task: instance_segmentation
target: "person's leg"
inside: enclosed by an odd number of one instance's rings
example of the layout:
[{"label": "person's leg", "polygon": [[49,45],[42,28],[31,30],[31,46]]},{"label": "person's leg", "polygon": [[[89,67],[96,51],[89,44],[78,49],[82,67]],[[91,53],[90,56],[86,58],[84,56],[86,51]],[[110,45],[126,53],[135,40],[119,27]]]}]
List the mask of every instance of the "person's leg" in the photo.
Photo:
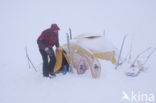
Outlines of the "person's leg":
[{"label": "person's leg", "polygon": [[49,75],[48,61],[48,57],[47,53],[43,50],[40,49],[39,51],[40,51],[43,61],[43,76],[48,77]]},{"label": "person's leg", "polygon": [[63,66],[66,66],[67,68],[67,73],[69,70],[69,65],[64,55],[63,58],[63,64],[62,62]]},{"label": "person's leg", "polygon": [[52,74],[54,73],[54,67],[56,62],[56,58],[53,50],[52,48],[52,52],[50,56],[49,55],[50,59],[49,66],[50,70],[49,73]]}]

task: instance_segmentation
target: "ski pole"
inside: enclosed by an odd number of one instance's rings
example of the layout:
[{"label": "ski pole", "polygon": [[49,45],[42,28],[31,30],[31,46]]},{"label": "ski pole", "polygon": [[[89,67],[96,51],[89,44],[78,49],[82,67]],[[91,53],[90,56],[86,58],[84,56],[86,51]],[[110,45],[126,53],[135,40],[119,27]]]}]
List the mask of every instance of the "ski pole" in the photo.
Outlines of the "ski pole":
[{"label": "ski pole", "polygon": [[[37,70],[36,69],[35,66],[33,64],[30,58],[29,58],[28,52],[27,52],[27,47],[25,47],[26,55],[28,61],[29,67],[30,68],[30,64],[31,64],[35,71],[37,72]],[[29,64],[29,63],[31,63]]]}]

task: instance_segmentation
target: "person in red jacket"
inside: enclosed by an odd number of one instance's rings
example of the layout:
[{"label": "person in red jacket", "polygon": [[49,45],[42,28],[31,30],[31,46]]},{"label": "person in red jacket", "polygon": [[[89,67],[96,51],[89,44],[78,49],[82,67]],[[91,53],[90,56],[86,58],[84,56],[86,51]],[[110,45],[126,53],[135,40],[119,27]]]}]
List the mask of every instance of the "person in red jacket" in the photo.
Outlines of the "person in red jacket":
[{"label": "person in red jacket", "polygon": [[[56,25],[58,24],[52,24],[51,27],[43,31],[37,40],[37,42],[39,49],[41,55],[43,60],[43,75],[44,77],[55,76],[54,71],[54,69],[53,71],[56,61],[56,60],[53,48],[54,44],[56,47],[56,54],[60,53],[59,52],[59,44],[58,31],[61,29]],[[50,59],[50,60],[49,64],[48,62],[48,55]]]}]

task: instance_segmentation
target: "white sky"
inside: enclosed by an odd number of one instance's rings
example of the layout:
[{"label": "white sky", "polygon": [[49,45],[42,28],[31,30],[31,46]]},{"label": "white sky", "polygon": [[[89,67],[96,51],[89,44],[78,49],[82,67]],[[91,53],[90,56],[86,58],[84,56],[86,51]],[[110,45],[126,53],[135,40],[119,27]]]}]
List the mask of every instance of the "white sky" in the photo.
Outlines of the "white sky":
[{"label": "white sky", "polygon": [[[65,33],[68,32],[68,28],[71,27],[72,29],[73,35],[76,35],[84,33],[103,33],[104,30],[106,30],[106,35],[109,39],[111,41],[119,48],[122,38],[124,34],[128,34],[130,39],[133,38],[134,44],[138,46],[142,46],[141,48],[149,46],[155,46],[156,42],[155,40],[156,30],[155,32],[156,24],[156,0],[0,0],[0,35],[1,39],[0,42],[1,52],[0,50],[1,59],[4,63],[11,59],[9,58],[14,58],[17,53],[19,58],[23,58],[24,54],[24,48],[26,45],[29,47],[34,58],[38,58],[40,54],[35,52],[38,51],[36,40],[37,38],[43,30],[47,28],[53,23],[57,23],[61,28],[60,33],[60,41],[62,45],[65,41],[66,43]],[[135,42],[139,40],[141,42]],[[143,47],[142,42],[144,45]]]}]

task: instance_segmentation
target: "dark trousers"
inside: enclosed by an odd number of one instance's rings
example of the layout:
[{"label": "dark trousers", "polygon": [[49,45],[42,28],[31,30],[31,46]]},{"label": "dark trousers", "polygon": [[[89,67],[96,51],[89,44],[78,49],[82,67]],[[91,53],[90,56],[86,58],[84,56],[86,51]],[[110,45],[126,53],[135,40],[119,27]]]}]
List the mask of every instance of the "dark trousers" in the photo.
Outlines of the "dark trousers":
[{"label": "dark trousers", "polygon": [[[43,76],[49,76],[49,74],[54,72],[54,68],[56,61],[55,55],[53,50],[52,48],[52,52],[50,56],[43,50],[41,49],[39,49],[41,55],[43,60]],[[50,60],[49,64],[48,62],[48,55],[50,59]]]}]

